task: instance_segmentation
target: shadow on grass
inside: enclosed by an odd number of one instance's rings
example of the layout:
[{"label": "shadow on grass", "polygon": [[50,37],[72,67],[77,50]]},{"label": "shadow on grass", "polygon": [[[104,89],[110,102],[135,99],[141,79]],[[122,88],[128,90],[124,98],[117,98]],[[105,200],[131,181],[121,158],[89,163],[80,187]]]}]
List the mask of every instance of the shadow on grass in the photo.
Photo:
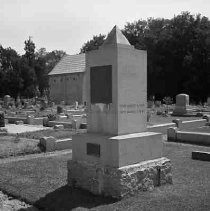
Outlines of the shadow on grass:
[{"label": "shadow on grass", "polygon": [[[117,200],[110,197],[106,197],[98,196],[94,195],[87,191],[76,188],[68,187],[70,186],[65,185],[46,195],[45,197],[41,198],[33,204],[33,205],[39,209],[43,210],[58,211],[71,210],[78,207],[83,208],[89,208],[87,209],[93,208],[97,206],[108,204],[110,204],[116,202]],[[26,209],[22,209],[21,211],[30,211],[30,208]]]}]

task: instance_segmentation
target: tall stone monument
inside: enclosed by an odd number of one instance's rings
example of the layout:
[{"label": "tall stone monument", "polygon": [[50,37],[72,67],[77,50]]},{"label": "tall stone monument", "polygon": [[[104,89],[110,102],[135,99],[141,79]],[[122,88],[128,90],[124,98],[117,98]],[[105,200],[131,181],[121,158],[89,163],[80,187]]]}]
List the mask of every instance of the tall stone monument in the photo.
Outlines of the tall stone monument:
[{"label": "tall stone monument", "polygon": [[162,135],[158,133],[146,132],[147,83],[147,56],[146,51],[137,50],[132,47],[116,25],[109,34],[103,45],[99,49],[87,53],[86,58],[88,109],[88,133],[75,135],[73,138],[72,159],[68,161],[68,184],[88,190],[95,194],[100,194],[107,195],[119,198],[139,190],[146,190],[158,185],[172,182],[171,169],[171,165],[170,160],[162,157],[162,148],[163,146]]}]

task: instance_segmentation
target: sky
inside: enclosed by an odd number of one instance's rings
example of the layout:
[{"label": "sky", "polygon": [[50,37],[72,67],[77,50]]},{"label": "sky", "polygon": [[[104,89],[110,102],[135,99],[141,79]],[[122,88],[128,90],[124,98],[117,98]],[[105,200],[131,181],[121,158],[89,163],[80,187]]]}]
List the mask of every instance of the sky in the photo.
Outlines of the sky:
[{"label": "sky", "polygon": [[116,25],[122,29],[127,22],[133,22],[142,19],[146,19],[150,17],[157,18],[172,18],[184,11],[188,11],[192,14],[196,14],[200,13],[203,16],[210,18],[210,0],[134,0],[0,0],[0,43],[4,48],[9,47],[13,48],[20,54],[24,54],[24,41],[28,39],[30,35],[36,46],[36,51],[43,46],[49,52],[53,50],[63,50],[69,54],[77,54],[84,43],[91,39],[94,35],[107,34]]}]

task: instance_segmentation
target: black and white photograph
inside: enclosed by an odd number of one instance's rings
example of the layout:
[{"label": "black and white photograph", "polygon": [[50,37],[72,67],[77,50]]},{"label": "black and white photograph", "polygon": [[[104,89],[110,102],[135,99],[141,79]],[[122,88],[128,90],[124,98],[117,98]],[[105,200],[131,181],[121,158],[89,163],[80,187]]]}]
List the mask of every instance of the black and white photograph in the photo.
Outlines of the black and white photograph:
[{"label": "black and white photograph", "polygon": [[158,0],[129,0],[0,0],[0,211],[152,211],[210,211],[210,0]]}]

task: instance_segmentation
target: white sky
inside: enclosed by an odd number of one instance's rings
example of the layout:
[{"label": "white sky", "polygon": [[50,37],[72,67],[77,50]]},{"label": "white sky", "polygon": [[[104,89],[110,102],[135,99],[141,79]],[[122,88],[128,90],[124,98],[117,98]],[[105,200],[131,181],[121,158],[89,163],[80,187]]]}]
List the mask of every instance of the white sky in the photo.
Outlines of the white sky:
[{"label": "white sky", "polygon": [[4,47],[13,47],[18,53],[23,54],[24,42],[31,35],[37,49],[44,47],[49,51],[54,50],[63,50],[70,54],[78,53],[83,44],[95,35],[102,34],[106,34],[112,29],[114,25],[118,25],[122,29],[127,22],[132,22],[141,19],[146,19],[150,17],[172,18],[174,15],[178,15],[183,11],[188,11],[192,14],[196,14],[200,13],[203,16],[210,18],[210,0],[127,0],[0,0],[0,44]]}]

